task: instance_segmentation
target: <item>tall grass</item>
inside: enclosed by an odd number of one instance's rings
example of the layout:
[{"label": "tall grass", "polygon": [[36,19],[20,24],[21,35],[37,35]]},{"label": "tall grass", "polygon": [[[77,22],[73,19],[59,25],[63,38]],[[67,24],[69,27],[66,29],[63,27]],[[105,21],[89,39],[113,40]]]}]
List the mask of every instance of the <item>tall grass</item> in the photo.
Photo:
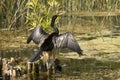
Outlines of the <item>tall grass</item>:
[{"label": "tall grass", "polygon": [[0,4],[1,6],[0,5],[2,12],[1,16],[2,14],[2,19],[1,23],[2,23],[1,27],[10,29],[12,28],[16,29],[15,28],[20,26],[24,24],[22,21],[25,17],[26,16],[23,17],[24,14],[25,16],[25,4],[26,0],[8,0],[10,1],[6,0],[1,0]]},{"label": "tall grass", "polygon": [[[78,21],[77,21],[79,17],[79,19],[83,19],[87,21],[86,17],[91,19],[91,23],[93,23],[96,27],[95,26],[96,31],[100,33],[102,35],[101,31],[102,27],[105,27],[106,25],[110,27],[110,29],[112,29],[111,27],[116,25],[120,25],[119,21],[120,21],[120,0],[1,0],[0,5],[1,13],[0,11],[1,18],[0,16],[1,23],[0,28],[7,28],[9,29],[18,27],[26,25],[24,23],[26,22],[28,26],[28,24],[32,26],[41,25],[47,28],[46,26],[49,26],[51,16],[56,13],[60,11],[65,11],[66,13],[65,17],[62,18],[64,19],[60,22],[65,23],[62,25],[67,25],[67,29],[71,28],[74,32],[75,29],[77,29],[76,25]],[[31,2],[35,3],[34,6],[34,8],[30,7],[33,4],[29,3]],[[82,23],[78,23],[78,25],[84,24]],[[27,7],[26,5],[27,3]],[[27,15],[27,19],[26,17]]]},{"label": "tall grass", "polygon": [[[93,23],[94,28],[96,31],[97,32],[101,35],[103,41],[104,41],[102,32],[100,31],[103,30],[105,27],[111,30],[111,35],[110,35],[112,38],[112,31],[114,27],[115,26],[119,26],[120,24],[119,19],[120,21],[120,11],[119,13],[120,9],[119,7],[120,3],[120,0],[113,0],[115,1],[111,0],[73,0],[75,1],[71,0],[66,0],[62,3],[64,4],[63,11],[64,9],[67,13],[66,15],[68,18],[65,24],[69,26],[66,27],[70,27],[68,28],[72,27],[72,31],[76,30],[78,29],[78,25],[76,28],[76,24],[77,24],[84,27],[85,24],[86,26],[86,22],[77,21],[79,18],[84,19],[87,21],[86,17],[90,19],[88,20],[91,20],[92,25]],[[84,25],[80,25],[82,24],[84,23]],[[78,22],[80,23],[77,23]]]}]

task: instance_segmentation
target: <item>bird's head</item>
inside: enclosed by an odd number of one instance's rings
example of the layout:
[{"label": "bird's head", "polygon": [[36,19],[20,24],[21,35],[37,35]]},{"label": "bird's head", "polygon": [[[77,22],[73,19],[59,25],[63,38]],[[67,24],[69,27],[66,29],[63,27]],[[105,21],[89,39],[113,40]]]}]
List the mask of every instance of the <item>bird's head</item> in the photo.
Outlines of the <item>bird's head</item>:
[{"label": "bird's head", "polygon": [[61,15],[65,14],[65,12],[60,12],[58,13],[52,17],[52,20],[54,20],[59,16],[63,16]]},{"label": "bird's head", "polygon": [[57,14],[53,16],[52,19],[53,20],[55,20],[59,15],[57,15]]},{"label": "bird's head", "polygon": [[53,28],[56,33],[59,33],[59,31],[57,27],[55,27],[55,21],[57,17],[63,15],[64,12],[61,12],[55,15],[53,15],[51,22],[51,24],[50,24],[52,28]]}]

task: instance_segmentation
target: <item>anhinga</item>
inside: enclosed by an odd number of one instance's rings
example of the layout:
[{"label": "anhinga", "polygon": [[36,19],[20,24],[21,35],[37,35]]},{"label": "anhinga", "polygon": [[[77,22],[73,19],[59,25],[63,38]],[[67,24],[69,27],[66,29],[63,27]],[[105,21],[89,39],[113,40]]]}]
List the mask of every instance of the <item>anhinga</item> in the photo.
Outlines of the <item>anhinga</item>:
[{"label": "anhinga", "polygon": [[52,51],[54,47],[55,48],[59,48],[57,49],[62,48],[68,48],[76,52],[80,55],[82,55],[82,51],[79,45],[73,35],[69,32],[63,33],[64,34],[59,34],[59,32],[58,28],[54,26],[55,20],[59,15],[58,13],[56,16],[55,14],[52,18],[51,22],[51,26],[54,30],[54,32],[50,34],[46,33],[42,28],[38,26],[33,30],[32,34],[28,37],[27,42],[28,44],[32,39],[33,41],[33,42],[37,44],[41,44],[39,51],[30,59],[29,58],[29,62],[33,62],[37,60],[38,60],[39,56],[41,55],[43,51]]}]

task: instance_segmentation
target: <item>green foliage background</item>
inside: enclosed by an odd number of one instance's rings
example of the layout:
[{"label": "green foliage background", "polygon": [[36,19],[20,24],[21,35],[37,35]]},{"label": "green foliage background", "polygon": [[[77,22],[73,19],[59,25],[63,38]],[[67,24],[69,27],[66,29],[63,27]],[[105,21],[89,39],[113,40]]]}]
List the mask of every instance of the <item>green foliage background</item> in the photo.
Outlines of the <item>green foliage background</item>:
[{"label": "green foliage background", "polygon": [[[91,21],[93,21],[97,27],[96,29],[99,31],[100,27],[99,26],[101,23],[96,20],[98,20],[102,19],[101,18],[97,16],[99,16],[101,15],[103,19],[102,20],[102,24],[106,24],[111,25],[110,20],[112,23],[116,23],[115,25],[120,25],[119,21],[120,19],[120,0],[1,0],[0,5],[0,29],[3,28],[5,28],[9,30],[12,29],[20,28],[21,26],[22,30],[24,28],[31,29],[38,25],[40,25],[44,27],[45,29],[49,29],[51,17],[55,14],[61,11],[65,11],[66,13],[66,14],[62,20],[63,25],[68,25],[68,27],[72,27],[72,30],[76,29],[75,25],[77,21],[76,20],[80,17],[84,17],[84,19],[91,17]],[[99,12],[101,14],[97,15],[93,15],[91,14],[95,14],[95,12]],[[108,12],[104,15],[102,13],[104,12]],[[111,12],[113,12],[114,13],[111,13],[116,15],[110,15]],[[105,19],[107,23],[103,23],[105,22]],[[82,23],[81,23],[78,25],[82,25]],[[115,24],[111,24],[113,25]]]},{"label": "green foliage background", "polygon": [[34,29],[33,28],[38,25],[44,27],[45,29],[49,29],[50,28],[49,25],[50,27],[51,18],[53,15],[58,13],[58,8],[60,7],[60,3],[54,0],[50,1],[52,0],[48,0],[47,2],[44,2],[46,3],[40,2],[40,0],[30,0],[32,1],[28,1],[26,5],[27,9],[27,17],[26,15],[27,19],[26,22],[28,25],[29,27],[30,25],[30,29]]}]

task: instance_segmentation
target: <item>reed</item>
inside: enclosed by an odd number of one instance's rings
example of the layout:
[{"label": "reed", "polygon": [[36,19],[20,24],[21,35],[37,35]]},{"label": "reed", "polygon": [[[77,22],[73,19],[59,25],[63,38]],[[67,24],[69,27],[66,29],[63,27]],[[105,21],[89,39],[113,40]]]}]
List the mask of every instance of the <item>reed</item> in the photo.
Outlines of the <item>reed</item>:
[{"label": "reed", "polygon": [[[120,22],[120,11],[119,13],[120,7],[120,0],[9,0],[11,1],[6,0],[2,0],[0,3],[1,7],[0,5],[0,20],[1,20],[0,24],[0,28],[14,29],[15,30],[20,27],[22,27],[21,29],[25,28],[29,29],[33,29],[36,25],[41,25],[47,30],[51,30],[49,26],[51,17],[52,15],[57,13],[60,11],[65,11],[66,13],[64,17],[62,18],[61,23],[64,23],[60,26],[66,26],[65,30],[71,31],[73,32],[77,30],[75,29],[78,29],[77,25],[82,26],[84,26],[86,23],[90,24],[92,23],[96,32],[97,32],[102,36],[101,30],[105,27],[106,28],[112,30],[116,27],[113,26],[118,26],[120,25],[119,20]],[[81,20],[86,20],[83,22],[81,22]],[[59,19],[58,22],[60,22]],[[112,37],[112,32],[111,35]],[[26,26],[24,27],[22,26]],[[91,23],[88,23],[89,22]]]}]

